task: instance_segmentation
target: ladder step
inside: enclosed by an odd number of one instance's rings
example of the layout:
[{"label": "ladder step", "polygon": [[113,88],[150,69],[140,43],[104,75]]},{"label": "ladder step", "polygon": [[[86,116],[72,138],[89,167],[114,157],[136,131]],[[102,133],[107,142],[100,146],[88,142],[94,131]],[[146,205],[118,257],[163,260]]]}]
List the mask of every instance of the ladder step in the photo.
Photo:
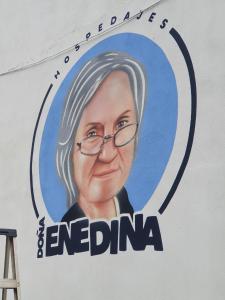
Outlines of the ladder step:
[{"label": "ladder step", "polygon": [[0,288],[13,289],[19,287],[19,282],[17,280],[13,279],[1,279],[0,282]]}]

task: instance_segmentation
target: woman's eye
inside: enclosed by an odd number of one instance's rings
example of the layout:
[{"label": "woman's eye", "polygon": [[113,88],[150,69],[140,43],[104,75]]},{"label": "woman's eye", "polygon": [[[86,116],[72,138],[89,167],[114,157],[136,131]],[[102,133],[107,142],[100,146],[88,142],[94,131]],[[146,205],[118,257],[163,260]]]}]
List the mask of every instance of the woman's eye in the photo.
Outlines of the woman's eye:
[{"label": "woman's eye", "polygon": [[120,129],[126,126],[128,122],[128,120],[122,120],[118,122],[117,125],[117,129]]},{"label": "woman's eye", "polygon": [[87,133],[87,137],[92,137],[97,135],[96,131],[94,130],[92,130]]}]

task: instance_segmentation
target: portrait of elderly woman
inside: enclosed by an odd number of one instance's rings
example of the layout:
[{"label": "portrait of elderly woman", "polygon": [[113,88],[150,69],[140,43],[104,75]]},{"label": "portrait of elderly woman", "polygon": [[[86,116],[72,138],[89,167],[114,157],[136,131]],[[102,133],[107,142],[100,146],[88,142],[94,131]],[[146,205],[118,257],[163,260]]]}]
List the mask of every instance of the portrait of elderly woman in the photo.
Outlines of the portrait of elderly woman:
[{"label": "portrait of elderly woman", "polygon": [[143,112],[146,94],[146,76],[142,65],[136,60],[124,53],[116,52],[108,52],[99,55],[88,61],[76,75],[65,100],[64,108],[62,115],[57,147],[56,161],[58,173],[67,190],[68,209],[61,222],[68,222],[83,217],[94,219],[110,219],[125,213],[133,215],[133,207],[129,201],[128,194],[124,186],[129,175],[135,155],[138,139],[138,133]]}]

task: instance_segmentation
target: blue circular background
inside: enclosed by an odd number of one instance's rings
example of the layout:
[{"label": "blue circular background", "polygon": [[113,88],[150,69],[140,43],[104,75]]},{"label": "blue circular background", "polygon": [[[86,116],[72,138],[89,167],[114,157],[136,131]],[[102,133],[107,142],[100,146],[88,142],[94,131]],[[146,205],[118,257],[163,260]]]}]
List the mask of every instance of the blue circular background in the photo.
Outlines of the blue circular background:
[{"label": "blue circular background", "polygon": [[161,48],[148,38],[139,34],[129,33],[121,33],[105,39],[86,52],[71,69],[63,81],[56,94],[52,102],[43,131],[39,156],[39,162],[40,182],[42,194],[47,210],[52,219],[56,222],[60,221],[62,217],[67,210],[66,199],[66,192],[64,187],[58,176],[56,168],[56,149],[58,133],[65,97],[75,75],[86,62],[93,57],[108,51],[114,51],[125,52],[137,60],[144,65],[148,79],[148,92],[146,104],[140,131],[138,147],[132,169],[129,177],[125,185],[129,195],[129,199],[135,211],[140,211],[149,200],[161,179],[172,151],[174,141],[176,132],[178,104],[177,97],[177,88],[174,73],[168,60]]}]

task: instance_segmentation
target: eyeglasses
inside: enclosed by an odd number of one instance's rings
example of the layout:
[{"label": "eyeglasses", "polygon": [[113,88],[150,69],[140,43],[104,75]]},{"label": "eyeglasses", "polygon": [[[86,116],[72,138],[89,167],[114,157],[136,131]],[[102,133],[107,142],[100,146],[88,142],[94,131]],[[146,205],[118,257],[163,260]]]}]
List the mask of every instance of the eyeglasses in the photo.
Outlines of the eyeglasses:
[{"label": "eyeglasses", "polygon": [[137,123],[132,123],[120,129],[113,134],[104,136],[96,135],[91,136],[84,138],[81,142],[77,143],[77,147],[78,146],[81,153],[85,155],[91,156],[96,155],[102,152],[102,151],[104,144],[112,140],[115,147],[122,147],[126,145],[132,141],[135,137],[137,133],[138,125]]}]

